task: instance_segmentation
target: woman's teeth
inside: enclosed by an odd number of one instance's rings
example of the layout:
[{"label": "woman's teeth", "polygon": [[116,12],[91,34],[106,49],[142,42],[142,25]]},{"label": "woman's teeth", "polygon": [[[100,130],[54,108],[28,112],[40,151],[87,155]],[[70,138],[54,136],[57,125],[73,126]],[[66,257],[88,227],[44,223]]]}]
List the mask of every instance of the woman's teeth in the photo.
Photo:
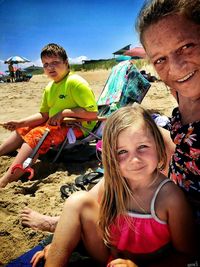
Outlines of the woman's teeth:
[{"label": "woman's teeth", "polygon": [[191,73],[187,75],[181,79],[178,80],[178,82],[183,82],[187,80],[192,76],[194,75],[194,72]]}]

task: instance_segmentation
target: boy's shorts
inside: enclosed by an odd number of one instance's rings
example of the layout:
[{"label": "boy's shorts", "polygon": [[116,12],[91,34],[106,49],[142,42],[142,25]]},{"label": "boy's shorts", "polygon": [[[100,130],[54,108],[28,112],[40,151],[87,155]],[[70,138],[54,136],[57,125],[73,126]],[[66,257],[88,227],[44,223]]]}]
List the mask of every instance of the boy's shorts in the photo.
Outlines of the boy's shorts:
[{"label": "boy's shorts", "polygon": [[62,143],[65,139],[70,128],[72,128],[75,136],[78,138],[82,137],[84,135],[80,128],[72,126],[68,126],[64,125],[60,126],[52,126],[44,124],[36,127],[25,127],[17,129],[17,132],[28,145],[33,149],[35,148],[38,142],[42,137],[47,127],[50,131],[39,150],[39,154],[44,154],[51,148],[49,147],[57,146]]}]

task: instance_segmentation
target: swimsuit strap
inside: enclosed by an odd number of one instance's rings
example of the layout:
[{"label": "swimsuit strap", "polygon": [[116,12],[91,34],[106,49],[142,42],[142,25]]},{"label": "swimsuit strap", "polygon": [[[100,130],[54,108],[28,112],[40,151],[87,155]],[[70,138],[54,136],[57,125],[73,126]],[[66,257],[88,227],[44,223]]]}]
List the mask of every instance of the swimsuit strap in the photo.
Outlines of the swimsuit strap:
[{"label": "swimsuit strap", "polygon": [[173,181],[167,178],[168,179],[163,180],[159,185],[155,192],[151,202],[151,214],[154,219],[160,223],[164,224],[162,223],[166,224],[167,223],[163,221],[158,218],[155,211],[155,204],[156,198],[159,192],[164,185],[169,182],[173,182]]}]

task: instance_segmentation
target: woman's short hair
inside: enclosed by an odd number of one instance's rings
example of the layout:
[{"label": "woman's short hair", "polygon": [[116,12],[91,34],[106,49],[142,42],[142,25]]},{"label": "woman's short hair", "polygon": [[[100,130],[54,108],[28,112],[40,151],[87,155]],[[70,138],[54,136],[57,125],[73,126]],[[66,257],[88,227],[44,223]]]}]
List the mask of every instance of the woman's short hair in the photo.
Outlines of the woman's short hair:
[{"label": "woman's short hair", "polygon": [[153,24],[156,23],[164,17],[174,14],[180,14],[184,16],[188,19],[192,21],[197,24],[200,24],[200,1],[198,0],[150,0],[145,2],[138,15],[136,22],[136,29],[139,34],[141,43],[144,44],[143,39],[143,34],[146,29]]}]

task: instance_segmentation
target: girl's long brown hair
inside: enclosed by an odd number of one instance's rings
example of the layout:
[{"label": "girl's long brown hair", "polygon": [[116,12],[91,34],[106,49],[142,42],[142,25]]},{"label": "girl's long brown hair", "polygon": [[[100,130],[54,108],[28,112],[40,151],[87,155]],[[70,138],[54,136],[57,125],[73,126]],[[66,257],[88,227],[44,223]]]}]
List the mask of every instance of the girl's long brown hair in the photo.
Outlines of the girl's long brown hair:
[{"label": "girl's long brown hair", "polygon": [[103,133],[103,139],[102,158],[104,169],[104,176],[105,180],[104,185],[104,191],[101,202],[100,207],[100,214],[99,225],[103,235],[105,243],[108,245],[112,243],[110,232],[110,226],[114,221],[118,214],[122,214],[127,211],[127,204],[132,194],[131,190],[125,178],[121,175],[119,167],[117,151],[117,145],[118,137],[121,132],[134,124],[137,120],[143,120],[147,128],[149,129],[153,136],[155,141],[158,154],[158,162],[162,164],[163,169],[166,165],[167,159],[164,142],[161,134],[158,128],[148,112],[144,110],[141,106],[138,105],[130,107],[132,106],[122,108],[114,112],[107,120]]}]

